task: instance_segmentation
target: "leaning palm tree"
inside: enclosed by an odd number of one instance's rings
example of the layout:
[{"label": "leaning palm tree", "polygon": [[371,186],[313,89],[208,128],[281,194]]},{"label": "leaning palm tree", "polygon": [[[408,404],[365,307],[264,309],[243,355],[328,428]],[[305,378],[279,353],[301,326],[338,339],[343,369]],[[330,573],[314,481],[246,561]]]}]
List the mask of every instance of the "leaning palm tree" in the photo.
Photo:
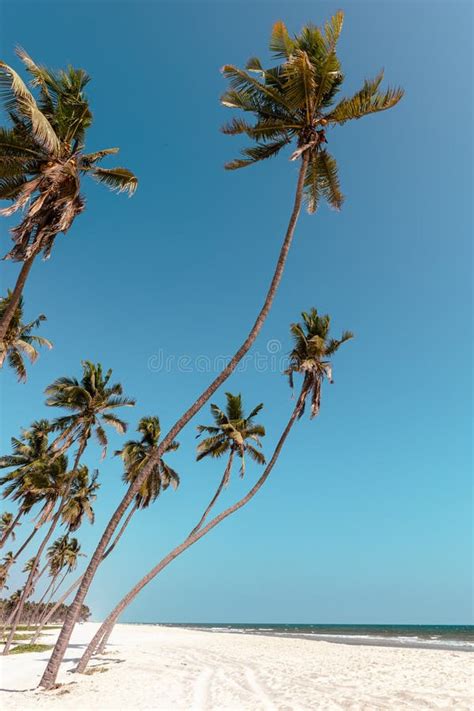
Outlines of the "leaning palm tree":
[{"label": "leaning palm tree", "polygon": [[[312,308],[309,312],[302,312],[303,323],[296,323],[291,325],[291,332],[294,339],[294,347],[290,355],[290,363],[286,373],[289,377],[290,386],[293,387],[294,373],[303,374],[305,383],[311,393],[311,417],[317,416],[320,408],[322,382],[326,377],[332,384],[332,368],[329,358],[339,349],[340,345],[354,337],[351,331],[344,331],[340,339],[328,338],[330,326],[330,319],[329,315],[319,316],[316,309]],[[300,416],[304,413],[302,409]]]},{"label": "leaning palm tree", "polygon": [[[25,355],[33,364],[37,359],[39,355],[37,346],[45,346],[51,349],[53,344],[46,338],[31,333],[47,318],[42,314],[34,321],[27,323],[23,323],[23,299],[21,296],[4,335],[0,342],[0,368],[2,368],[5,360],[16,373],[19,381],[26,382],[27,374],[24,359]],[[8,308],[12,298],[12,294],[9,290],[7,297],[0,298],[0,320]]]},{"label": "leaning palm tree", "polygon": [[45,689],[53,686],[82,604],[106,549],[125,512],[151,469],[167,447],[231,374],[254,343],[270,310],[281,280],[305,193],[311,210],[316,208],[316,198],[323,197],[336,207],[343,203],[333,159],[326,153],[318,157],[327,138],[319,133],[322,127],[330,128],[395,106],[404,94],[400,88],[380,92],[381,74],[371,81],[365,82],[361,90],[352,97],[341,101],[333,106],[332,102],[343,81],[343,76],[336,53],[336,45],[342,27],[343,13],[337,13],[322,30],[309,24],[294,38],[290,37],[283,23],[277,23],[272,32],[270,47],[280,64],[266,71],[259,62],[251,59],[248,72],[226,64],[224,75],[230,80],[230,89],[223,95],[222,104],[253,115],[256,121],[254,125],[233,122],[224,129],[226,133],[245,133],[257,143],[245,153],[243,164],[230,163],[226,167],[233,169],[275,154],[290,141],[297,143],[292,157],[300,163],[293,206],[273,276],[263,304],[247,337],[222,371],[170,429],[113,514],[90,561],[40,683]]},{"label": "leaning palm tree", "polygon": [[0,342],[3,338],[16,308],[35,257],[42,252],[46,259],[49,255],[57,235],[66,232],[86,205],[80,193],[81,177],[87,173],[110,188],[132,194],[137,186],[137,179],[132,172],[124,168],[103,169],[97,165],[106,156],[118,153],[118,148],[110,148],[89,153],[84,150],[86,132],[92,124],[92,114],[84,90],[90,79],[84,70],[70,67],[66,70],[54,71],[36,64],[23,49],[18,49],[17,54],[24,63],[37,93],[36,99],[19,76],[8,64],[0,61],[0,91],[4,100],[4,106],[11,120],[11,127],[0,129],[0,199],[12,200],[11,206],[0,211],[5,217],[24,209],[24,215],[20,223],[11,231],[14,245],[5,258],[23,262],[9,306],[0,318]]},{"label": "leaning palm tree", "polygon": [[59,378],[46,388],[46,405],[52,407],[59,407],[72,413],[55,418],[52,427],[61,433],[56,446],[61,438],[68,446],[75,441],[79,442],[79,455],[74,469],[77,468],[78,461],[90,437],[94,434],[103,449],[103,457],[105,456],[108,442],[105,426],[111,426],[120,434],[126,433],[127,426],[124,421],[114,414],[114,410],[127,406],[134,406],[134,399],[123,396],[123,389],[120,383],[110,384],[111,368],[104,374],[101,364],[95,364],[89,361],[82,361],[83,374],[80,381],[73,377],[63,377]]},{"label": "leaning palm tree", "polygon": [[[124,433],[128,426],[113,411],[121,407],[135,405],[135,400],[123,396],[122,386],[118,383],[110,385],[111,369],[104,374],[101,365],[85,361],[83,365],[83,374],[80,382],[75,378],[63,377],[58,379],[46,388],[46,405],[53,407],[62,407],[72,414],[57,417],[52,424],[53,428],[60,431],[65,442],[63,446],[69,446],[76,441],[78,445],[72,469],[66,474],[60,500],[47,533],[37,551],[36,557],[38,561],[63,514],[69,498],[73,482],[77,474],[81,457],[92,434],[95,434],[105,453],[108,441],[105,426],[112,426],[120,433]],[[3,652],[7,654],[12,642],[15,628],[21,616],[24,604],[30,592],[32,578],[30,574],[18,610]],[[58,456],[53,456],[54,463],[58,461],[64,454]]]},{"label": "leaning palm tree", "polygon": [[245,417],[241,395],[232,395],[229,391],[226,395],[226,407],[224,412],[216,405],[211,403],[211,410],[214,420],[214,425],[198,425],[198,438],[204,433],[210,435],[199,444],[197,450],[197,462],[207,457],[218,458],[227,453],[229,455],[223,476],[217,490],[192,533],[199,529],[203,524],[214,505],[229,481],[235,456],[241,459],[240,474],[243,478],[245,471],[245,454],[249,455],[255,462],[262,465],[266,462],[261,450],[261,439],[265,434],[265,429],[262,425],[254,423],[254,419],[263,407],[263,403],[258,405]]},{"label": "leaning palm tree", "polygon": [[[312,396],[314,381],[318,377],[322,381],[327,368],[330,364],[327,359],[327,352],[335,353],[341,344],[353,336],[346,331],[337,342],[329,338],[330,317],[326,316],[321,318],[327,326],[324,330],[325,347],[321,349],[321,364],[309,377],[307,369],[295,367],[292,373],[301,373],[303,377],[300,392],[288,422],[282,433],[271,458],[260,477],[247,494],[227,509],[213,518],[207,525],[193,530],[184,541],[168,554],[124,596],[104,621],[89,644],[80,661],[77,668],[77,672],[83,672],[95,651],[102,652],[116,622],[126,608],[138,595],[143,588],[177,557],[214,528],[222,521],[247,504],[260,490],[272,471],[289,434],[293,426],[303,415],[307,398]],[[311,346],[304,361],[312,358],[316,367],[317,357]],[[316,314],[314,309],[309,313]],[[301,350],[299,355],[304,355]]]},{"label": "leaning palm tree", "polygon": [[[204,536],[222,521],[246,505],[262,487],[273,469],[285,442],[293,426],[303,415],[307,398],[313,400],[315,387],[320,396],[322,383],[331,365],[328,359],[328,353],[333,355],[343,343],[353,337],[349,331],[345,331],[339,340],[329,338],[330,317],[326,316],[318,317],[315,308],[307,314],[302,314],[306,328],[300,324],[300,331],[305,334],[308,345],[306,351],[297,343],[301,363],[294,358],[294,349],[290,355],[290,367],[294,366],[291,374],[300,373],[303,377],[300,392],[288,422],[263,473],[247,494],[234,504],[216,516],[204,527],[196,527],[182,543],[169,553],[122,598],[97,631],[83,655],[77,667],[77,672],[83,672],[95,651],[102,652],[118,618],[143,589],[150,582],[177,557]],[[318,356],[310,341],[313,336],[321,339]],[[311,360],[313,366],[311,370],[306,366]],[[295,336],[295,324],[290,329]],[[319,409],[311,415],[319,414]],[[319,379],[319,385],[315,384]],[[306,318],[310,315],[311,319]]]},{"label": "leaning palm tree", "polygon": [[78,560],[80,555],[80,545],[76,538],[69,538],[68,533],[59,538],[48,548],[47,555],[49,574],[51,579],[42,596],[38,602],[39,607],[44,602],[47,611],[47,606],[64,581],[66,576],[77,567]]}]

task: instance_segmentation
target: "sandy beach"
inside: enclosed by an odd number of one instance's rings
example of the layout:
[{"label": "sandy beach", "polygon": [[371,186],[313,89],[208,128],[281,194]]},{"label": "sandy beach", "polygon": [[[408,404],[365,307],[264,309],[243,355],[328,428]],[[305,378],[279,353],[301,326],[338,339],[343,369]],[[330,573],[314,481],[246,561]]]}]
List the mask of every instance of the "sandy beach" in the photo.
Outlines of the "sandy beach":
[{"label": "sandy beach", "polygon": [[[334,709],[472,709],[474,701],[472,689],[474,655],[464,652],[349,645],[310,640],[246,634],[216,633],[179,628],[139,625],[118,625],[103,656],[94,660],[91,673],[81,676],[70,673],[84,646],[97,627],[93,622],[76,627],[59,679],[60,687],[52,692],[36,691],[35,687],[39,680],[48,652],[8,656],[1,660],[1,706],[12,711],[35,709],[118,709],[202,710],[223,709],[273,710]],[[48,638],[41,641],[53,641],[55,632]]]}]

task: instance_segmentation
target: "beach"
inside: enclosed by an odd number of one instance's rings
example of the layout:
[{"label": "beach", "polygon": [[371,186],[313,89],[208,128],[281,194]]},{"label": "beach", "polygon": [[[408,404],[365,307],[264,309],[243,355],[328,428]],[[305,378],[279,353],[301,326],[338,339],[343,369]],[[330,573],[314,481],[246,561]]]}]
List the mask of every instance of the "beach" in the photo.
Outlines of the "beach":
[{"label": "beach", "polygon": [[[467,652],[333,643],[319,640],[254,634],[240,634],[151,625],[117,625],[105,653],[94,660],[87,675],[77,675],[70,673],[97,627],[97,623],[86,623],[76,627],[58,680],[59,688],[49,692],[35,690],[50,651],[13,655],[1,659],[1,707],[14,711],[34,709],[74,709],[78,711],[109,709],[166,710],[256,710],[351,709],[355,710],[402,709],[472,709],[474,702],[472,687],[474,655]],[[57,632],[52,630],[40,641],[47,643],[54,641]]]}]

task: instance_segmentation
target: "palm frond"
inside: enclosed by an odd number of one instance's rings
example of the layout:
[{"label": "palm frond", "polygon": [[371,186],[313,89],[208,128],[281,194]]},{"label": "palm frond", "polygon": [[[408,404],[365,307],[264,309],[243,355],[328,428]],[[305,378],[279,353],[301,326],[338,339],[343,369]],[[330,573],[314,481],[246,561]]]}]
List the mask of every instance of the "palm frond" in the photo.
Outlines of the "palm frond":
[{"label": "palm frond", "polygon": [[8,112],[18,112],[27,118],[31,123],[31,130],[38,144],[48,150],[48,152],[54,156],[58,156],[60,152],[60,142],[53,128],[48,120],[38,107],[34,98],[20,77],[13,69],[3,62],[0,61],[0,95],[3,99],[5,107]]},{"label": "palm frond", "polygon": [[384,93],[380,93],[378,89],[383,79],[384,73],[382,70],[374,79],[365,81],[362,89],[351,98],[342,99],[337,105],[326,117],[327,121],[337,123],[343,125],[347,120],[359,119],[367,115],[389,109],[396,105],[404,95],[404,90],[399,87],[389,87]]},{"label": "palm frond", "polygon": [[104,184],[112,190],[119,192],[128,192],[129,196],[132,196],[138,185],[138,179],[131,171],[125,168],[118,167],[112,169],[94,168],[91,173],[98,181]]},{"label": "palm frond", "polygon": [[264,144],[258,144],[254,146],[243,149],[240,153],[245,157],[241,159],[236,159],[225,164],[225,168],[228,170],[233,170],[248,166],[254,163],[276,156],[282,148],[284,148],[289,142],[287,138],[282,138],[282,139],[272,142]]}]

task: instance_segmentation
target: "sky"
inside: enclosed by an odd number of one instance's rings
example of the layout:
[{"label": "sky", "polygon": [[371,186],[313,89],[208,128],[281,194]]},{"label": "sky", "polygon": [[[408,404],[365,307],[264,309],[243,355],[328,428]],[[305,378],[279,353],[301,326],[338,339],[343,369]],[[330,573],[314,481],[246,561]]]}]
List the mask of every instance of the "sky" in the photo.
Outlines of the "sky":
[{"label": "sky", "polygon": [[[211,401],[223,405],[224,391],[241,392],[248,410],[263,401],[264,451],[270,455],[294,403],[281,365],[291,346],[288,326],[312,306],[331,315],[334,335],[350,328],[357,336],[334,357],[334,384],[324,386],[321,416],[298,422],[269,480],[254,500],[169,566],[126,611],[123,621],[461,624],[472,622],[471,455],[470,445],[472,328],[470,283],[472,218],[472,6],[462,2],[74,2],[4,0],[0,12],[1,59],[20,69],[13,47],[20,43],[40,64],[82,66],[93,77],[88,90],[95,118],[86,143],[90,150],[119,145],[122,151],[113,163],[134,169],[141,183],[132,200],[91,181],[83,184],[88,206],[67,235],[58,236],[51,259],[34,265],[25,293],[25,317],[48,315],[41,332],[55,343],[29,370],[28,383],[17,385],[12,372],[2,372],[2,452],[9,451],[9,439],[36,418],[57,415],[44,405],[44,388],[58,376],[80,376],[83,358],[102,363],[138,402],[124,413],[131,437],[141,415],[158,414],[166,431],[207,385],[222,358],[232,354],[249,330],[264,297],[291,209],[298,167],[284,156],[229,174],[222,167],[245,143],[218,130],[233,114],[218,103],[226,84],[219,70],[225,62],[243,66],[251,55],[269,62],[268,41],[272,23],[282,18],[293,34],[309,21],[319,24],[340,7],[347,13],[339,48],[349,94],[384,66],[387,83],[404,86],[407,95],[395,109],[328,131],[329,149],[337,157],[346,203],[339,214],[323,205],[315,216],[302,213],[280,290],[246,367],[232,377]],[[195,425],[211,422],[208,405],[178,437],[181,447],[167,459],[182,477],[178,492],[167,491],[150,509],[137,515],[114,553],[101,568],[87,598],[94,619],[102,619],[121,596],[197,523],[221,477],[224,461],[195,463]],[[83,461],[100,472],[101,488],[95,505],[96,523],[80,528],[82,549],[89,554],[124,492],[121,461],[90,446]],[[260,474],[250,462],[244,480],[235,472],[221,505],[239,498]],[[18,265],[2,263],[2,291],[15,282]],[[4,253],[9,248],[8,221],[0,227]],[[110,455],[124,440],[110,433]]]}]

